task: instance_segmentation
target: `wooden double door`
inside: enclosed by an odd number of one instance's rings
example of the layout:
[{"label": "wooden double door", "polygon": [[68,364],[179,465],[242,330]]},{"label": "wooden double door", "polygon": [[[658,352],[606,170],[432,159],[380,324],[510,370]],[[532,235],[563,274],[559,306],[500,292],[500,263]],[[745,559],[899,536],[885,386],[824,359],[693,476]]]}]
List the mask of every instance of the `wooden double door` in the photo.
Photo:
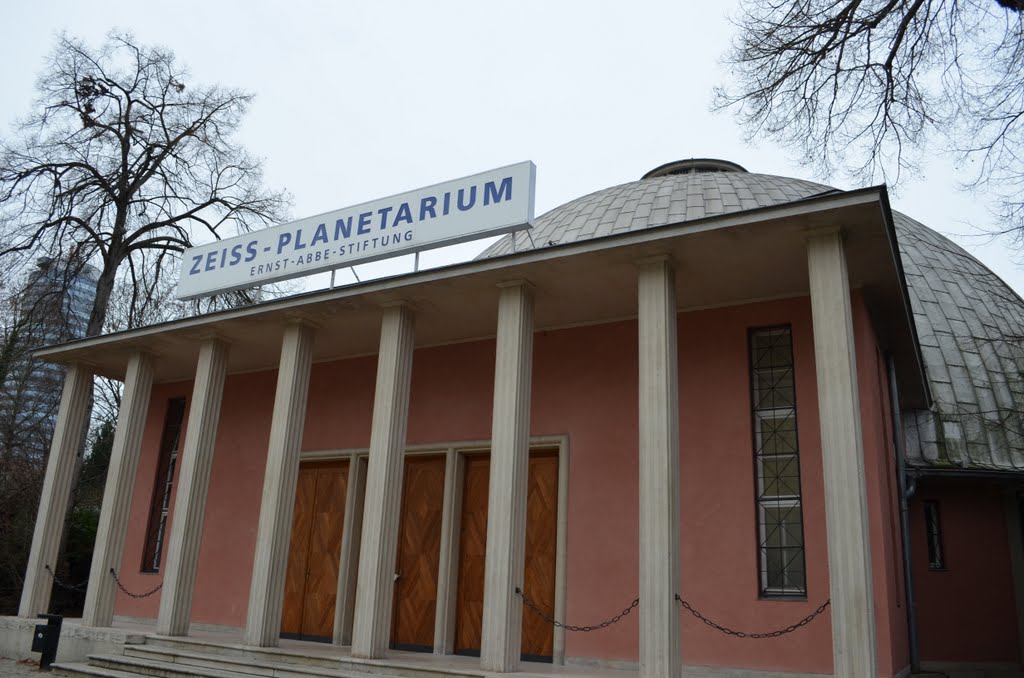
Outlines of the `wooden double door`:
[{"label": "wooden double door", "polygon": [[[391,646],[397,649],[432,651],[434,643],[444,493],[445,458],[442,454],[406,457],[392,622]],[[489,483],[489,454],[465,456],[459,539],[454,650],[458,654],[480,655]],[[540,450],[531,453],[529,464],[526,539],[525,593],[550,615],[554,609],[557,518],[558,450]],[[524,609],[522,647],[523,659],[550,661],[553,653],[553,628],[531,612]]]},{"label": "wooden double door", "polygon": [[282,618],[281,637],[330,642],[333,638],[341,544],[343,533],[350,463],[346,460],[305,463],[300,465],[292,525],[292,533],[286,575]]},{"label": "wooden double door", "polygon": [[[346,497],[349,486],[349,461],[308,462],[300,465],[285,587],[281,637],[330,642],[333,638],[341,546],[344,529]],[[404,469],[390,646],[397,649],[432,651],[434,644],[445,485],[446,455],[407,455]],[[488,454],[466,455],[458,535],[457,580],[454,651],[463,654],[480,654],[490,459]],[[524,590],[527,596],[550,615],[554,609],[558,470],[558,450],[532,451],[529,462]],[[524,608],[522,652],[525,659],[550,661],[553,651],[553,628],[529,610]]]},{"label": "wooden double door", "polygon": [[[486,454],[466,457],[459,541],[458,581],[454,649],[457,654],[480,655],[488,504],[490,458]],[[529,458],[524,582],[523,589],[526,596],[548,615],[554,615],[555,576],[557,540],[558,449],[532,451]],[[553,661],[553,627],[524,605],[522,624],[522,659],[532,661]]]}]

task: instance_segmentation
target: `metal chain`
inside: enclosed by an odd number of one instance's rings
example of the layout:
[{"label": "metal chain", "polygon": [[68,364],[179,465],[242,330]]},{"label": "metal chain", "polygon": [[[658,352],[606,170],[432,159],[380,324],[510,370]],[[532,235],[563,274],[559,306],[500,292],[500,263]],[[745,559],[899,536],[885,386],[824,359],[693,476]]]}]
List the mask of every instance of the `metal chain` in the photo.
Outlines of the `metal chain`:
[{"label": "metal chain", "polygon": [[821,604],[815,611],[796,623],[779,630],[760,633],[751,633],[735,630],[721,625],[709,619],[694,608],[676,593],[675,599],[696,618],[708,626],[725,634],[739,638],[751,638],[756,639],[781,637],[807,625],[824,612],[830,605],[830,599]]},{"label": "metal chain", "polygon": [[77,585],[71,585],[61,580],[55,573],[48,564],[44,566],[46,571],[48,572],[58,587],[71,591],[78,592],[82,592],[86,590],[88,584],[88,580]]},{"label": "metal chain", "polygon": [[158,584],[155,588],[145,593],[137,594],[127,590],[119,579],[114,568],[110,568],[110,572],[117,586],[120,590],[131,598],[140,599],[148,597],[156,593],[161,590],[163,583]]},{"label": "metal chain", "polygon": [[525,595],[521,589],[517,587],[514,592],[522,598],[525,605],[547,623],[559,628],[563,628],[568,631],[585,633],[606,628],[618,622],[639,605],[639,598],[634,599],[631,604],[609,620],[594,625],[584,626],[569,625],[558,621],[540,609],[535,602]]}]

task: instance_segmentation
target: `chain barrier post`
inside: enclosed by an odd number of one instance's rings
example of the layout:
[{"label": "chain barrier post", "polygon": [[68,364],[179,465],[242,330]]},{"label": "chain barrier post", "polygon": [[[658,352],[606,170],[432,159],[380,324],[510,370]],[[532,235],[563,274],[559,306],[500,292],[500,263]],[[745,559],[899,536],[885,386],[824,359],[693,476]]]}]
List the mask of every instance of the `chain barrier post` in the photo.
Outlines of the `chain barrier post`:
[{"label": "chain barrier post", "polygon": [[706,625],[726,635],[741,638],[761,639],[766,638],[776,638],[790,633],[809,624],[830,606],[830,598],[821,604],[816,610],[801,620],[782,629],[766,632],[754,633],[739,631],[721,625],[706,617],[678,594],[675,594],[675,600],[680,603],[681,607],[687,610],[696,618]]},{"label": "chain barrier post", "polygon": [[134,599],[141,599],[146,598],[156,593],[161,590],[163,586],[163,581],[154,588],[144,593],[134,593],[128,590],[122,583],[118,577],[113,567],[109,571],[119,589],[125,594]]}]

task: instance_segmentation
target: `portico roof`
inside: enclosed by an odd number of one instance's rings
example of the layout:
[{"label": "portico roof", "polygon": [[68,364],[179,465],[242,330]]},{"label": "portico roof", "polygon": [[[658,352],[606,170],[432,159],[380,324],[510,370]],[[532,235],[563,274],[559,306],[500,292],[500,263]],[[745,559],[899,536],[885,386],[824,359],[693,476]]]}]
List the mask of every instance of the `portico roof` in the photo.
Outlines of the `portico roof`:
[{"label": "portico roof", "polygon": [[666,254],[676,262],[678,303],[681,311],[809,294],[805,239],[812,230],[839,226],[844,230],[851,287],[863,289],[882,343],[898,357],[900,385],[907,405],[926,406],[928,398],[885,189],[878,187],[848,192],[835,191],[802,200],[715,216],[643,231],[619,233],[555,247],[547,247],[279,299],[259,304],[66,343],[37,351],[38,358],[64,363],[79,361],[88,365],[99,375],[122,380],[130,354],[141,349],[155,354],[158,383],[192,379],[201,338],[216,334],[231,344],[229,372],[243,372],[277,368],[283,329],[288,322],[303,321],[317,325],[314,362],[377,353],[381,307],[406,302],[416,311],[416,346],[438,345],[494,337],[497,319],[498,284],[524,278],[535,286],[535,329],[539,331],[636,317],[636,261]]}]

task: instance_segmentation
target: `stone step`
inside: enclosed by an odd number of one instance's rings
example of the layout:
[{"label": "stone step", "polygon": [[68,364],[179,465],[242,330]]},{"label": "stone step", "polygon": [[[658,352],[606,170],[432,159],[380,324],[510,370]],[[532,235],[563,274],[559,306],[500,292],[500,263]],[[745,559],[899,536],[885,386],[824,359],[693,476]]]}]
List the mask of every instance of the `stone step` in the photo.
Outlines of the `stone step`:
[{"label": "stone step", "polygon": [[[358,678],[366,675],[341,670],[340,662],[336,661],[330,666],[306,665],[295,662],[281,662],[251,659],[247,657],[224,655],[145,645],[124,647],[124,656],[179,666],[184,666],[223,671],[233,675],[269,677],[274,678],[311,678],[315,677],[336,678]],[[294,660],[300,657],[289,657]]]},{"label": "stone step", "polygon": [[466,678],[475,678],[485,675],[479,669],[469,670],[460,667],[444,666],[426,666],[393,658],[381,661],[359,659],[337,654],[333,646],[325,645],[324,654],[318,654],[315,647],[302,651],[279,648],[260,648],[232,643],[216,642],[188,637],[149,636],[145,645],[132,646],[134,652],[141,648],[161,648],[213,657],[240,659],[249,663],[282,665],[291,667],[300,666],[336,672],[322,675],[359,676],[382,676],[402,678],[437,678],[450,676]]},{"label": "stone step", "polygon": [[152,676],[162,678],[242,678],[247,674],[240,674],[230,670],[200,666],[193,666],[120,655],[90,655],[87,660],[90,666],[123,672],[132,675]]},{"label": "stone step", "polygon": [[340,669],[342,657],[335,654],[317,654],[313,652],[306,653],[278,648],[261,648],[232,643],[217,642],[185,637],[149,636],[144,645],[134,645],[132,649],[146,648],[155,651],[159,650],[184,652],[211,657],[231,658],[260,663],[267,662],[334,669]]},{"label": "stone step", "polygon": [[83,662],[76,662],[74,663],[56,663],[51,665],[51,671],[53,675],[66,676],[73,678],[138,678],[139,674],[94,666]]}]

